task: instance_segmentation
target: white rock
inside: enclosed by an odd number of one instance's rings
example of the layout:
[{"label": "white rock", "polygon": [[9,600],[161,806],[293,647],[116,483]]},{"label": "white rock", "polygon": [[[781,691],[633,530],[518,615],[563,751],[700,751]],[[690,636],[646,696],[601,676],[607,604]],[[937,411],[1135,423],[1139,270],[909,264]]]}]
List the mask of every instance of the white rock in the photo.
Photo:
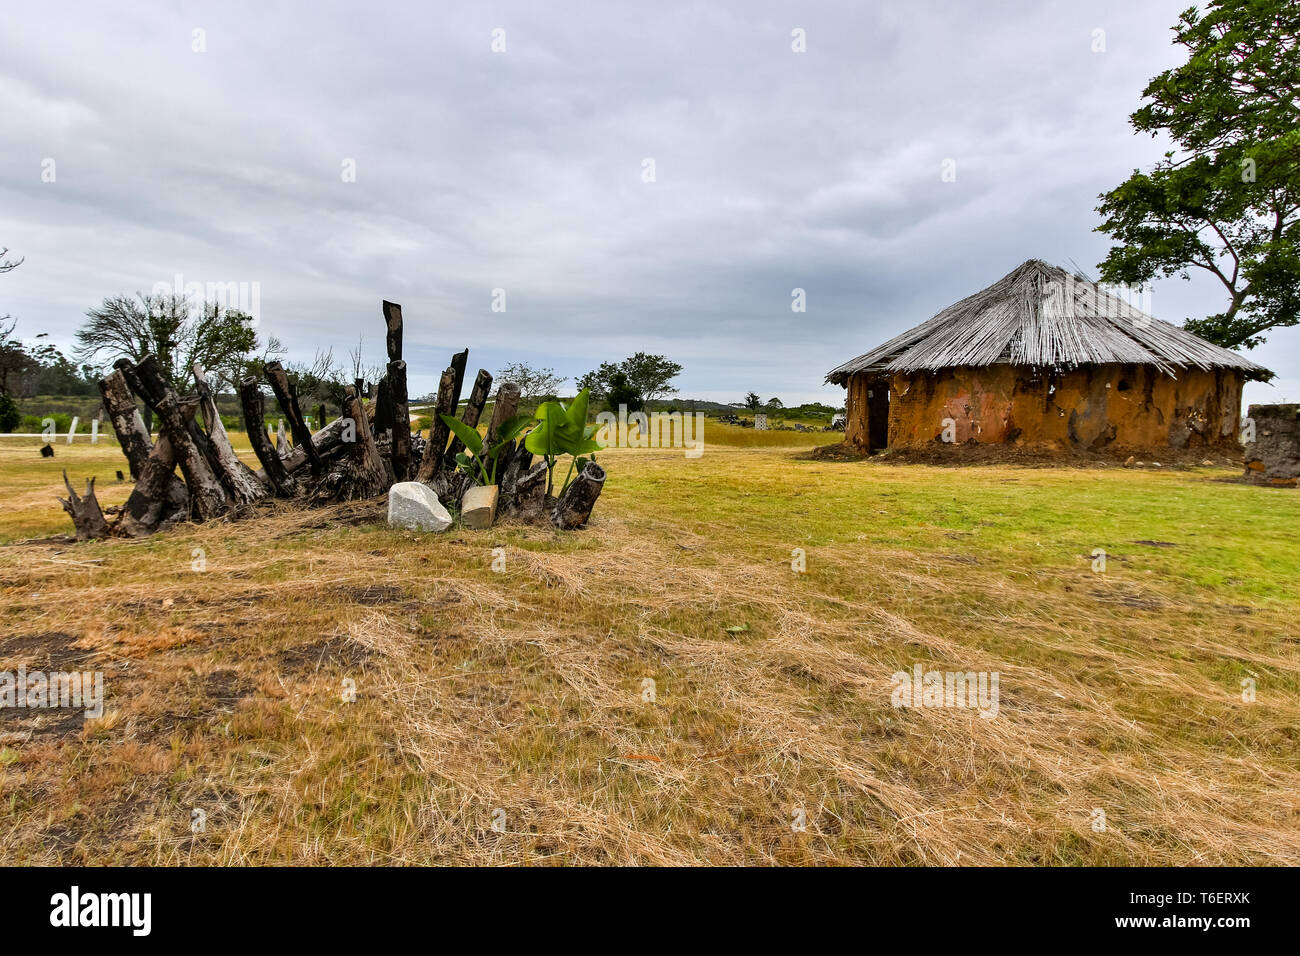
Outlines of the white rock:
[{"label": "white rock", "polygon": [[450,528],[453,522],[451,516],[431,489],[419,482],[400,482],[391,486],[389,493],[388,522],[389,526],[415,530],[441,532]]}]

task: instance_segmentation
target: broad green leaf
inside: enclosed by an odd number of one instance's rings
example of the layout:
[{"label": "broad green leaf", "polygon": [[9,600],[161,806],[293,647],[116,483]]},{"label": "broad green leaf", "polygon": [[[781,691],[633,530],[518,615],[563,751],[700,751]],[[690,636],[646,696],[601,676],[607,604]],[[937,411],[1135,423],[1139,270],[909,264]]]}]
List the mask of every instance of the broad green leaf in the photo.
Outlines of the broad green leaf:
[{"label": "broad green leaf", "polygon": [[441,414],[441,418],[449,426],[451,430],[464,444],[467,448],[477,456],[481,453],[483,441],[477,429],[472,427],[457,419],[446,414]]}]

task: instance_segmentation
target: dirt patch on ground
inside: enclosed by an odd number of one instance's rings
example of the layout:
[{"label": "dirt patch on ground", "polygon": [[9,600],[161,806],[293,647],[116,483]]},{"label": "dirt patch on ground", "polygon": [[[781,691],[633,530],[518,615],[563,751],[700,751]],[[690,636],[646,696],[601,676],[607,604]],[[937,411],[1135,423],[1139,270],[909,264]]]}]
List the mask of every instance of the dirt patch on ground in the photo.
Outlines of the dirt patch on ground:
[{"label": "dirt patch on ground", "polygon": [[257,687],[234,669],[219,669],[208,673],[202,680],[202,690],[205,695],[220,704],[229,705],[256,693]]},{"label": "dirt patch on ground", "polygon": [[94,652],[73,646],[80,638],[65,632],[48,632],[39,634],[22,635],[0,639],[0,660],[25,664],[29,670],[61,671],[77,670]]},{"label": "dirt patch on ground", "polygon": [[373,585],[369,586],[347,588],[341,589],[341,594],[351,602],[366,606],[375,606],[398,603],[408,597],[407,592],[403,588],[396,586]]},{"label": "dirt patch on ground", "polygon": [[360,667],[375,656],[375,652],[344,637],[338,636],[294,646],[281,651],[276,656],[276,665],[280,670],[293,674],[315,673],[323,669]]},{"label": "dirt patch on ground", "polygon": [[49,740],[76,737],[81,733],[85,720],[84,707],[16,709],[6,707],[0,709],[0,740]]}]

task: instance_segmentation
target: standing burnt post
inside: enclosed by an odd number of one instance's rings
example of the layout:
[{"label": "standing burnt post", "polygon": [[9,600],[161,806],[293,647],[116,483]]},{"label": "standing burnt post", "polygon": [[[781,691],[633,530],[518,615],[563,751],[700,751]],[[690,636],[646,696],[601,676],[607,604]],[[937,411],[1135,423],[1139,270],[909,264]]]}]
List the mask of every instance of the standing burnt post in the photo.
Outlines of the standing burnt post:
[{"label": "standing burnt post", "polygon": [[403,343],[403,318],[400,304],[383,299],[382,312],[386,327],[386,348],[389,361],[387,367],[391,423],[390,459],[397,482],[408,480],[411,464],[411,440],[407,372],[402,353]]},{"label": "standing burnt post", "polygon": [[392,411],[392,426],[391,459],[394,473],[398,481],[407,481],[411,466],[411,437],[407,379],[405,362],[399,359],[388,364],[388,377]]},{"label": "standing burnt post", "polygon": [[[141,475],[121,511],[115,532],[126,537],[144,537],[186,519],[192,511],[188,487],[183,480],[175,474],[176,460],[170,441],[165,433],[160,435],[141,471]],[[181,405],[183,414],[191,414],[197,407]]]},{"label": "standing burnt post", "polygon": [[446,369],[441,375],[437,402],[433,411],[433,420],[428,441],[416,480],[427,484],[442,470],[443,454],[450,431],[449,426],[442,420],[441,415],[454,413],[456,399],[455,394],[456,371],[454,366]]},{"label": "standing burnt post", "polygon": [[144,389],[136,372],[136,365],[130,358],[120,358],[114,364],[114,368],[122,373],[130,389],[145,405],[142,415],[142,419],[146,436],[151,435],[152,431],[154,413],[145,395]]},{"label": "standing burnt post", "polygon": [[391,441],[391,436],[393,421],[392,401],[390,384],[387,374],[377,382],[377,393],[374,402],[373,428],[375,438],[379,440]]},{"label": "standing burnt post", "polygon": [[450,367],[455,371],[454,392],[451,409],[448,413],[454,416],[458,408],[466,372],[469,348],[453,355]]},{"label": "standing burnt post", "polygon": [[348,387],[343,404],[343,420],[351,424],[344,441],[346,452],[338,463],[332,467],[317,486],[314,496],[316,501],[365,499],[379,495],[389,488],[392,482],[389,469],[379,450],[371,431],[364,407],[354,389]]},{"label": "standing burnt post", "polygon": [[314,477],[320,474],[321,467],[321,459],[311,439],[311,434],[305,423],[300,409],[295,390],[280,362],[274,361],[265,365],[265,373],[277,400],[284,414],[289,420],[295,445],[305,448]]},{"label": "standing burnt post", "polygon": [[98,383],[104,405],[119,441],[123,454],[127,458],[132,479],[138,479],[152,448],[152,442],[122,369],[117,369]]},{"label": "standing burnt post", "polygon": [[239,391],[245,426],[252,448],[276,494],[281,497],[292,497],[296,492],[296,484],[289,474],[283,461],[270,442],[265,423],[264,399],[256,379],[248,378],[241,383]]}]

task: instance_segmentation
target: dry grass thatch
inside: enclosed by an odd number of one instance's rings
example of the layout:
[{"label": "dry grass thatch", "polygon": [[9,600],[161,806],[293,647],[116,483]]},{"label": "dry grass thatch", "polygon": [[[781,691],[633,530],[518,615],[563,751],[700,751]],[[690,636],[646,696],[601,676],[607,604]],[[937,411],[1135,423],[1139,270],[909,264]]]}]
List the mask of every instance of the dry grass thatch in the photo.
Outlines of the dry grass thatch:
[{"label": "dry grass thatch", "polygon": [[944,309],[929,320],[828,373],[826,381],[843,385],[851,375],[862,371],[885,372],[932,371],[949,367],[1006,364],[1059,368],[1101,363],[1150,364],[1171,375],[1184,368],[1238,368],[1251,377],[1267,376],[1268,370],[1236,353],[1210,343],[1174,325],[1155,319],[1100,285],[1039,260],[1029,260],[991,286]]}]

